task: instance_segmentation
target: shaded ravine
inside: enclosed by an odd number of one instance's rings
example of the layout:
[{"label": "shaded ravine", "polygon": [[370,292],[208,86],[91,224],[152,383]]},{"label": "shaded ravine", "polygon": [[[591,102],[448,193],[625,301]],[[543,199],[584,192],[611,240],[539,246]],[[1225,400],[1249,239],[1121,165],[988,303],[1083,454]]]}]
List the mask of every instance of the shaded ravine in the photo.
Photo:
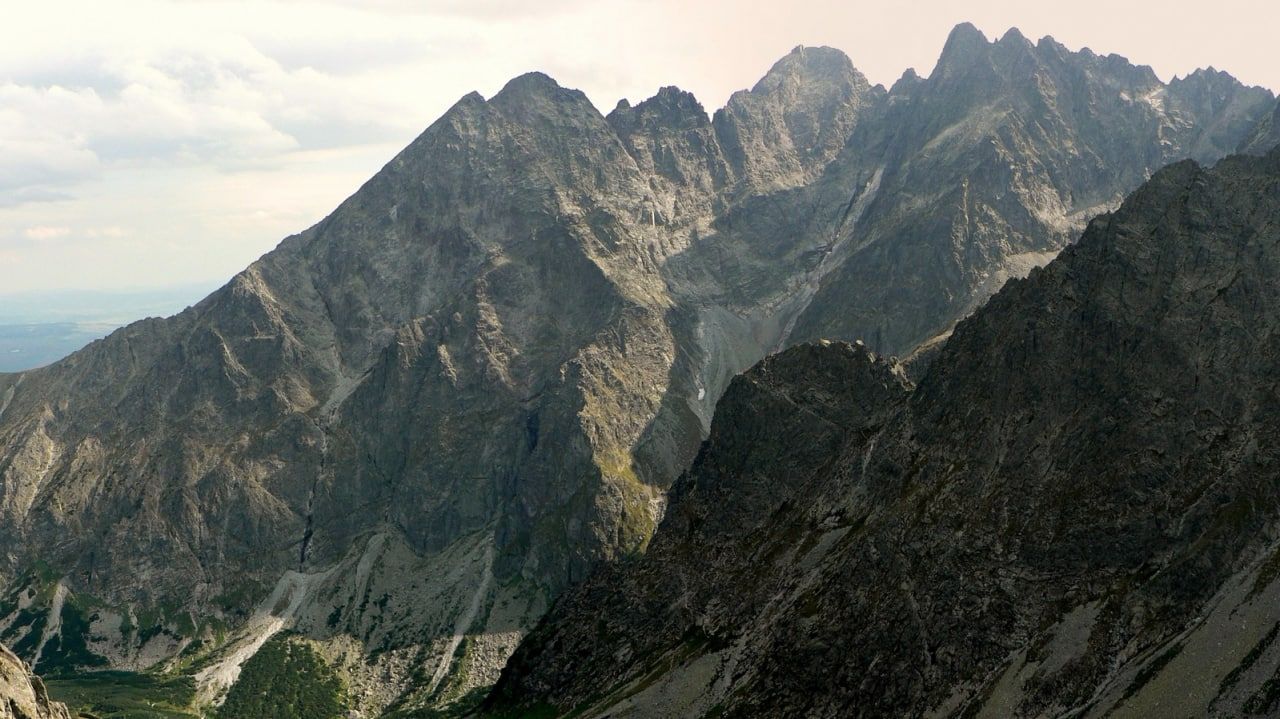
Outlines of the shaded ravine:
[{"label": "shaded ravine", "polygon": [[[821,337],[859,339],[890,355],[945,332],[1000,284],[1067,245],[1083,210],[1118,197],[1169,160],[1225,155],[1274,104],[1273,95],[1218,74],[1197,74],[1166,85],[1144,68],[1011,33],[994,42],[960,25],[927,80],[910,73],[889,89],[873,85],[836,49],[799,47],[710,117],[689,93],[672,88],[602,116],[586,96],[536,72],[515,78],[490,99],[469,93],[322,222],[290,238],[204,301],[176,317],[138,322],[52,366],[0,381],[9,399],[0,419],[0,544],[14,550],[0,556],[0,640],[30,651],[49,622],[54,586],[66,587],[64,611],[82,613],[83,654],[56,658],[74,665],[181,672],[222,662],[285,614],[264,604],[293,573],[314,578],[286,623],[309,639],[351,685],[358,712],[443,710],[495,680],[506,655],[555,597],[602,562],[626,560],[646,550],[672,483],[695,457],[721,393],[735,375],[781,344]],[[438,652],[450,645],[458,656],[428,696],[422,690],[445,663]]]}]

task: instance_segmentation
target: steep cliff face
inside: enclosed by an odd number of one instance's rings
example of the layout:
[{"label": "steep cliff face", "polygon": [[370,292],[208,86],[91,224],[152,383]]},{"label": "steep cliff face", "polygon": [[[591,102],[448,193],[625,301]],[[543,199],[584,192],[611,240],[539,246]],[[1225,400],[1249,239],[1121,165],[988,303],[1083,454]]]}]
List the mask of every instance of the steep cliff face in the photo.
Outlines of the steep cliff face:
[{"label": "steep cliff face", "polygon": [[48,368],[0,378],[0,634],[41,670],[108,665],[194,672],[205,700],[216,700],[272,633],[289,626],[329,645],[362,711],[451,704],[482,690],[550,599],[602,561],[644,550],[663,510],[666,489],[695,455],[714,405],[733,375],[794,340],[828,334],[898,353],[947,328],[1001,283],[1058,251],[1090,210],[1120,196],[1168,158],[1213,156],[1236,146],[1271,106],[1272,96],[1215,75],[1166,87],[1121,59],[1067,52],[1049,39],[1034,47],[1015,33],[992,45],[970,28],[959,28],[929,80],[909,76],[888,91],[871,85],[838,50],[799,47],[710,118],[693,97],[674,88],[603,117],[584,96],[536,73],[516,78],[494,97],[466,96],[323,222],[287,240],[200,304],[173,318],[139,322]]},{"label": "steep cliff face", "polygon": [[[468,95],[324,222],[285,242],[208,299],[175,318],[138,323],[50,368],[4,379],[0,435],[8,573],[5,636],[45,667],[157,665],[196,672],[205,700],[216,700],[269,635],[287,626],[370,653],[344,662],[365,709],[457,701],[489,681],[550,596],[597,562],[644,548],[661,511],[663,490],[693,455],[722,382],[777,341],[770,309],[785,287],[740,288],[747,318],[722,308],[713,341],[703,342],[695,302],[715,306],[726,292],[708,267],[691,262],[676,291],[663,270],[743,194],[756,202],[801,183],[830,158],[832,138],[815,130],[853,122],[869,89],[847,60],[833,51],[796,51],[714,126],[690,95],[673,90],[605,119],[582,95],[536,73],[515,79],[490,101]],[[753,277],[793,275],[806,256],[786,243],[756,250],[749,232],[716,233]],[[728,156],[719,150],[719,133],[753,139]]]},{"label": "steep cliff face", "polygon": [[534,706],[584,716],[1271,716],[1280,708],[1277,555],[1280,521],[1276,319],[1280,316],[1280,149],[1263,158],[1232,156],[1208,171],[1189,161],[1161,170],[1114,213],[1094,219],[1080,241],[1026,280],[1013,281],[954,331],[912,389],[889,364],[856,346],[802,346],[765,361],[731,385],[697,461],[671,492],[671,505],[646,557],[608,567],[566,594],[515,654],[491,701],[491,711]]},{"label": "steep cliff face", "polygon": [[1045,262],[1079,234],[1088,218],[1110,208],[1158,168],[1185,157],[1209,163],[1233,151],[1273,101],[1270,91],[1245,87],[1222,73],[1202,71],[1163,85],[1149,68],[1134,66],[1122,57],[1070,51],[1048,37],[1034,45],[1014,29],[992,44],[969,24],[952,32],[936,68],[925,81],[909,73],[892,89],[881,122],[860,123],[834,169],[846,174],[853,167],[876,178],[874,196],[860,204],[861,216],[851,213],[831,231],[832,270],[818,277],[815,297],[795,323],[792,342],[828,337],[863,338],[874,351],[901,355],[941,333],[1005,282]]},{"label": "steep cliff face", "polygon": [[39,678],[33,675],[26,664],[4,647],[0,645],[0,719],[70,719],[70,714],[65,706],[59,703],[50,701],[42,683]]},{"label": "steep cliff face", "polygon": [[1255,127],[1241,146],[1239,151],[1254,154],[1264,154],[1280,144],[1280,101],[1278,101],[1273,112],[1269,115],[1265,115]]}]

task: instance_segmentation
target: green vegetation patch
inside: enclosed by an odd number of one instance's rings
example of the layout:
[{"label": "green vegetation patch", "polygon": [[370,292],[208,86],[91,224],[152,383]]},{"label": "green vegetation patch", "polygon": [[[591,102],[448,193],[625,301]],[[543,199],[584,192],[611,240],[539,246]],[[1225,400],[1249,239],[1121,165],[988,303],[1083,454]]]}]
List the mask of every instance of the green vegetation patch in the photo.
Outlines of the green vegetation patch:
[{"label": "green vegetation patch", "polygon": [[48,679],[45,683],[52,699],[67,704],[73,711],[92,715],[101,719],[188,719],[200,716],[191,707],[195,694],[194,680],[189,677],[167,677],[149,674],[117,671],[101,671]]},{"label": "green vegetation patch", "polygon": [[59,632],[49,639],[41,654],[39,665],[35,668],[39,673],[48,676],[74,675],[78,670],[105,666],[109,663],[105,658],[90,651],[87,645],[90,629],[91,618],[88,614],[88,609],[73,596],[63,604],[60,619],[61,623]]},{"label": "green vegetation patch", "polygon": [[[411,709],[401,708],[390,709],[383,715],[382,719],[465,719],[470,717],[485,716],[476,713],[479,707],[489,691],[489,687],[476,687],[468,692],[456,701],[443,708],[415,708]],[[530,714],[522,713],[517,716],[532,718],[540,716],[555,716],[555,714]]]},{"label": "green vegetation patch", "polygon": [[221,719],[341,719],[346,716],[348,705],[345,685],[310,644],[294,636],[278,635],[270,640],[246,663],[217,715]]},{"label": "green vegetation patch", "polygon": [[[8,644],[11,650],[19,656],[29,658],[34,656],[44,631],[47,618],[47,614],[32,607],[18,612],[16,619],[7,632],[0,636],[0,642]],[[25,634],[20,634],[25,627]]]}]

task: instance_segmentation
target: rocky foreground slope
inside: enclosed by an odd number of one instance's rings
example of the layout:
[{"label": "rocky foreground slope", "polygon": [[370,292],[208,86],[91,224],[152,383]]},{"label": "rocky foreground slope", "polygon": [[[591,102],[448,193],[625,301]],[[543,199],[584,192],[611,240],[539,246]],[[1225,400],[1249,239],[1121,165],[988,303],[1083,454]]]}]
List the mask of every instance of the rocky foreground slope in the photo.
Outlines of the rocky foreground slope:
[{"label": "rocky foreground slope", "polygon": [[697,462],[673,487],[669,511],[644,558],[605,567],[564,597],[515,654],[491,701],[491,711],[538,708],[548,715],[631,717],[866,716],[1275,716],[1280,710],[1280,394],[1280,153],[1232,157],[1207,170],[1189,161],[1163,169],[1113,213],[1094,219],[1080,241],[1027,279],[1013,281],[954,331],[915,387],[866,347],[827,343],[796,347],[764,361],[730,385]]},{"label": "rocky foreground slope", "polygon": [[0,637],[44,673],[94,668],[163,669],[195,675],[202,701],[216,703],[270,636],[288,627],[322,644],[360,712],[451,706],[482,693],[521,637],[563,588],[587,576],[594,564],[642,551],[663,511],[666,490],[694,456],[729,378],[777,349],[817,336],[864,340],[879,353],[901,353],[944,332],[1004,282],[1053,257],[1091,217],[1172,159],[1216,159],[1240,146],[1275,104],[1271,93],[1207,71],[1164,84],[1147,68],[1011,33],[994,42],[961,25],[927,80],[910,72],[890,89],[870,85],[843,54],[827,48],[798,48],[710,118],[692,96],[673,87],[602,116],[584,95],[537,73],[516,78],[491,99],[468,94],[323,222],[284,242],[207,299],[174,318],[139,322],[48,368],[0,379]]},{"label": "rocky foreground slope", "polygon": [[0,719],[70,719],[70,714],[65,706],[56,702],[51,702],[40,679],[32,674],[28,666],[20,659],[4,647],[0,645]]}]

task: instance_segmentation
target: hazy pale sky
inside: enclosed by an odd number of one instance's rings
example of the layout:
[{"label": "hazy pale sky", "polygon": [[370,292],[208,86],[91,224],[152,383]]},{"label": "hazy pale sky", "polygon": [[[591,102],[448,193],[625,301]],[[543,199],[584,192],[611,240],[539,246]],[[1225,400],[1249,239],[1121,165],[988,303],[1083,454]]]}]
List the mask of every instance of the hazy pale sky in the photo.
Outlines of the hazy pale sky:
[{"label": "hazy pale sky", "polygon": [[993,38],[1015,25],[1032,39],[1051,34],[1069,47],[1119,54],[1152,67],[1164,80],[1210,64],[1247,82],[1280,90],[1275,34],[1280,18],[1277,0],[1108,1],[808,0],[749,2],[674,0],[362,0],[247,2],[235,0],[50,1],[6,4],[0,40],[0,294],[38,289],[155,287],[226,279],[290,234],[318,221],[454,102],[472,89],[489,97],[514,75],[538,69],[585,93],[605,112],[622,96],[637,102],[672,83],[695,93],[710,113],[734,90],[749,87],[795,44],[841,48],[872,81],[889,85],[909,66],[927,76],[951,27],[969,20]]}]

